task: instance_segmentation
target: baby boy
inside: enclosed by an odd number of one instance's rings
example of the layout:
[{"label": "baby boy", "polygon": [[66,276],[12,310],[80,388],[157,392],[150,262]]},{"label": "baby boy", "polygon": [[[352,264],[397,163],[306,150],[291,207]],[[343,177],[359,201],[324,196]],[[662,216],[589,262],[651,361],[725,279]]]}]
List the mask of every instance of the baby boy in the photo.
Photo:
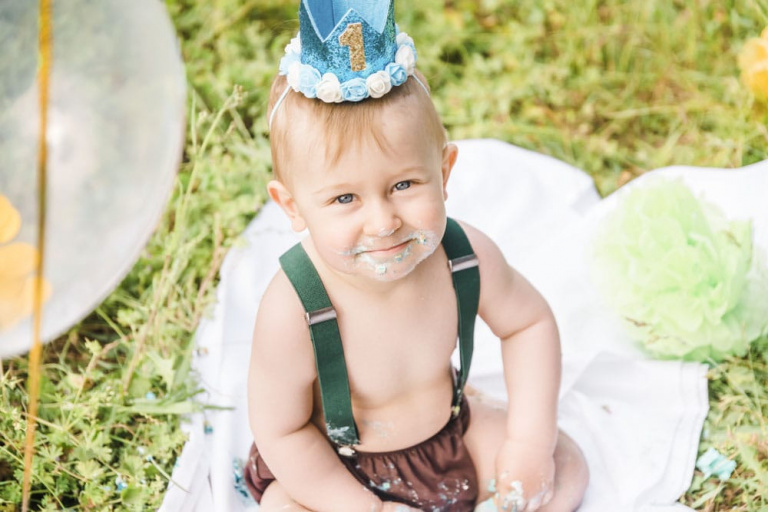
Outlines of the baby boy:
[{"label": "baby boy", "polygon": [[[478,504],[502,511],[573,511],[580,503],[589,475],[579,447],[556,427],[557,401],[560,378],[560,349],[557,328],[547,303],[519,273],[509,266],[493,241],[472,226],[446,218],[446,186],[459,151],[447,139],[424,78],[415,68],[413,41],[395,28],[391,1],[303,0],[300,10],[301,39],[290,44],[272,89],[269,111],[274,178],[268,185],[269,196],[283,209],[295,231],[308,230],[306,238],[281,258],[281,266],[261,300],[254,331],[249,377],[249,419],[255,441],[246,468],[247,484],[263,510],[359,511],[473,511]],[[495,404],[464,387],[469,367],[475,314],[479,314],[500,340],[508,404]],[[459,337],[461,367],[455,371],[450,361]]]}]

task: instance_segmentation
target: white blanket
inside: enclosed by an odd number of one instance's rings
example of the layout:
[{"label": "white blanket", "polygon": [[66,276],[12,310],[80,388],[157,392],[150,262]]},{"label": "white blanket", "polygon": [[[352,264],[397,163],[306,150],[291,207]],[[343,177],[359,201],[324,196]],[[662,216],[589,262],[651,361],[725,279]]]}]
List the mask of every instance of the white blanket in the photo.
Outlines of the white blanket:
[{"label": "white blanket", "polygon": [[[708,409],[706,367],[700,364],[650,360],[630,342],[614,314],[601,301],[589,279],[588,252],[592,232],[601,219],[614,208],[626,190],[647,178],[647,174],[602,201],[589,175],[555,159],[492,140],[459,141],[459,158],[449,184],[448,214],[477,226],[496,240],[510,262],[542,292],[553,308],[561,331],[563,351],[563,378],[560,396],[559,424],[582,446],[591,471],[591,479],[581,512],[624,511],[651,512],[691,510],[676,502],[691,482],[701,427]],[[194,363],[205,391],[204,402],[233,409],[194,415],[185,426],[191,436],[179,460],[161,510],[234,512],[252,508],[234,489],[233,460],[246,458],[251,439],[246,411],[246,380],[252,327],[261,294],[278,267],[278,256],[299,239],[275,204],[267,203],[243,235],[243,244],[229,252],[222,268],[217,304],[211,317],[200,323],[195,342],[201,350]],[[719,205],[729,218],[753,218],[756,243],[768,248],[768,206],[757,191],[768,191],[768,161],[738,170],[673,167],[648,173],[681,177],[696,193]],[[470,384],[504,399],[498,341],[483,322],[478,324]]]}]

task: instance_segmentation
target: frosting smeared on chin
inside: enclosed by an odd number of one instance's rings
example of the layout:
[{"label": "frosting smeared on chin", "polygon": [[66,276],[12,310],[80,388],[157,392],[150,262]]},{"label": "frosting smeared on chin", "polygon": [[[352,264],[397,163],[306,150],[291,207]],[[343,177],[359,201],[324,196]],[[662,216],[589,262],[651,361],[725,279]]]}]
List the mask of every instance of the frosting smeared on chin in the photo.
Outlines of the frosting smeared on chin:
[{"label": "frosting smeared on chin", "polygon": [[375,279],[383,281],[395,280],[409,273],[421,262],[433,253],[439,244],[439,240],[436,233],[424,230],[417,230],[402,238],[401,242],[392,246],[404,245],[401,249],[393,253],[388,250],[376,250],[372,244],[363,243],[341,253],[344,256],[348,256],[350,260],[347,265],[350,271],[359,270],[372,271]]}]

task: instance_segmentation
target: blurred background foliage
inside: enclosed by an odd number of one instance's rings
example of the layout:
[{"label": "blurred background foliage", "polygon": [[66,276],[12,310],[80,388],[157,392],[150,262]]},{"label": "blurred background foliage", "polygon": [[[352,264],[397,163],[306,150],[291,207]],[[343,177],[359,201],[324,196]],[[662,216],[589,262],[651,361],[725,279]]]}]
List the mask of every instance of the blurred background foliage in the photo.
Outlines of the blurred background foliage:
[{"label": "blurred background foliage", "polygon": [[[189,369],[194,348],[193,333],[200,319],[211,312],[218,269],[225,254],[263,203],[271,166],[265,112],[269,87],[285,45],[297,31],[297,0],[165,0],[177,30],[189,82],[188,137],[175,191],[156,233],[129,275],[99,308],[66,335],[46,347],[33,485],[33,510],[144,510],[158,507],[185,438],[180,428],[183,414],[201,409],[194,375]],[[645,171],[676,164],[733,168],[768,158],[768,110],[740,83],[736,57],[746,39],[757,36],[768,23],[768,0],[426,0],[397,3],[399,25],[416,39],[420,66],[434,90],[434,99],[452,138],[496,138],[558,158],[589,172],[604,196]],[[692,486],[681,501],[699,510],[765,510],[768,506],[768,437],[764,419],[768,412],[766,346],[758,344],[746,357],[728,360],[710,370],[710,406],[700,451],[712,445],[737,462],[737,469],[727,483],[695,474]],[[27,359],[23,357],[0,362],[0,510],[16,510],[20,501],[26,394]]]}]

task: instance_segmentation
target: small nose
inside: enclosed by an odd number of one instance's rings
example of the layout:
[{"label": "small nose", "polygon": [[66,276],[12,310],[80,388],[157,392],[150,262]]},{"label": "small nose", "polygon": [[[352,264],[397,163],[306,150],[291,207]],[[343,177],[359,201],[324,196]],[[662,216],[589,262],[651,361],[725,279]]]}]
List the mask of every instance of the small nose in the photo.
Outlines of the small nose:
[{"label": "small nose", "polygon": [[383,200],[368,205],[368,209],[365,228],[365,235],[371,237],[386,237],[391,235],[401,227],[402,223],[393,205],[389,201]]}]

